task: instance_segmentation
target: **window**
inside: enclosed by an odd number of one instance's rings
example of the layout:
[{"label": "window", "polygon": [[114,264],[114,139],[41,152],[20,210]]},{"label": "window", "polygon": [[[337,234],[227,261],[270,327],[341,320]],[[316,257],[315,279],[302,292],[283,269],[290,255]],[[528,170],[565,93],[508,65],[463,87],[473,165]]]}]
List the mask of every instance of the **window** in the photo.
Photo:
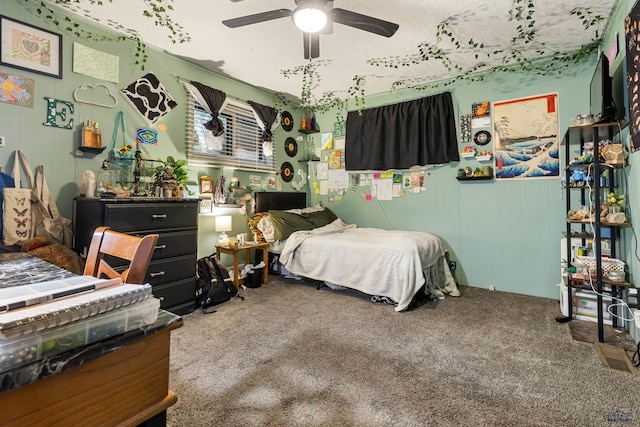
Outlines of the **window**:
[{"label": "window", "polygon": [[209,166],[227,166],[239,169],[271,171],[275,170],[275,155],[268,157],[264,155],[260,138],[262,132],[249,105],[235,100],[230,100],[218,116],[224,124],[225,130],[224,134],[219,137],[215,137],[204,127],[205,123],[211,120],[211,115],[198,104],[193,97],[189,94],[187,121],[187,156],[190,164]]}]

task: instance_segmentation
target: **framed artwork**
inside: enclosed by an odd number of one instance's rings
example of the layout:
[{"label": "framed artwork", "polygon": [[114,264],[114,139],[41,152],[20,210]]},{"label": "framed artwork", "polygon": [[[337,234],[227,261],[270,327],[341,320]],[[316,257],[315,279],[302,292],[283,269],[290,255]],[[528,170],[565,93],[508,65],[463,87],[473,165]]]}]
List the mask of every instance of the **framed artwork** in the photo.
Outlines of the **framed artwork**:
[{"label": "framed artwork", "polygon": [[497,180],[508,179],[526,179],[559,178],[558,102],[558,95],[554,93],[498,102],[494,102],[494,156],[496,176]]},{"label": "framed artwork", "polygon": [[213,194],[214,187],[214,183],[212,178],[206,177],[201,177],[200,180],[200,193],[203,194]]},{"label": "framed artwork", "polygon": [[208,213],[212,213],[212,209],[213,205],[212,203],[212,199],[204,199],[200,201],[200,211],[199,213],[203,214]]},{"label": "framed artwork", "polygon": [[250,175],[249,182],[249,186],[252,187],[261,187],[262,183],[262,179],[260,175]]},{"label": "framed artwork", "polygon": [[58,34],[0,15],[0,64],[57,78],[62,80],[62,36]]}]

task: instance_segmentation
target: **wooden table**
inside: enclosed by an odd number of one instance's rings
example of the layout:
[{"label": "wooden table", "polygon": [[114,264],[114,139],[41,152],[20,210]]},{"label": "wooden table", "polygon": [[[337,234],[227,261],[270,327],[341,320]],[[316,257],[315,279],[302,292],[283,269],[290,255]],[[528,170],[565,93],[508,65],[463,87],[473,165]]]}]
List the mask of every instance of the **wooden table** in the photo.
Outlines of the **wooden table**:
[{"label": "wooden table", "polygon": [[[136,426],[142,423],[146,426],[161,426],[166,424],[166,409],[175,403],[177,398],[169,389],[169,366],[170,334],[172,330],[182,326],[182,318],[160,309],[158,320],[153,324],[51,357],[42,359],[0,374],[0,425],[5,426],[68,426],[75,425],[108,426]],[[43,261],[34,257],[26,258],[24,254],[2,254],[0,258],[0,276],[7,278],[13,264],[25,269],[25,264],[41,265]],[[40,265],[46,270],[44,275],[38,275],[42,270],[32,268],[18,272],[15,276],[29,275],[33,283],[46,280],[56,276],[67,276],[66,270],[58,271],[56,266]]]},{"label": "wooden table", "polygon": [[220,261],[220,254],[223,253],[228,254],[233,256],[233,270],[234,274],[233,281],[235,287],[237,288],[244,283],[244,279],[239,278],[239,273],[238,269],[239,263],[239,254],[243,251],[245,251],[245,261],[247,264],[251,263],[251,249],[262,250],[262,259],[265,264],[262,271],[262,283],[266,285],[268,281],[268,248],[269,244],[265,242],[254,244],[247,244],[229,247],[220,246],[216,245],[216,258]]}]

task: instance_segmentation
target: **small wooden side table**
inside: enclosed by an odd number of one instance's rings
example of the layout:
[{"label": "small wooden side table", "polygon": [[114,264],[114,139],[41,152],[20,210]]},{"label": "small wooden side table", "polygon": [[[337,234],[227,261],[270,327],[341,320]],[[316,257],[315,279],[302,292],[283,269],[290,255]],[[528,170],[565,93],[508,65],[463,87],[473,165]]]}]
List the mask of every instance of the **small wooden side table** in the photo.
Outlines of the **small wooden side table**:
[{"label": "small wooden side table", "polygon": [[237,288],[244,283],[244,279],[239,278],[239,273],[238,269],[239,261],[239,255],[244,249],[245,253],[245,261],[247,264],[251,263],[251,249],[262,250],[263,255],[262,259],[266,265],[263,268],[262,283],[266,285],[268,281],[268,248],[269,244],[265,242],[254,244],[246,244],[237,246],[225,247],[216,245],[216,258],[220,261],[220,254],[223,253],[228,254],[233,256],[233,282],[235,287]]}]

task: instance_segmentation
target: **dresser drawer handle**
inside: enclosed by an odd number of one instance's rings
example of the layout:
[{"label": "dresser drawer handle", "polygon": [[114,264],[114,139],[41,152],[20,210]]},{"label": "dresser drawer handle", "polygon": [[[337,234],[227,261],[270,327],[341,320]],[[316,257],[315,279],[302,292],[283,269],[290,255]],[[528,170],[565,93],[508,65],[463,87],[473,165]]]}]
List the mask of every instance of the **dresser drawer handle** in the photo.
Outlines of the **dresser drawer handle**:
[{"label": "dresser drawer handle", "polygon": [[162,219],[167,218],[167,215],[165,214],[153,214],[152,217],[154,219]]},{"label": "dresser drawer handle", "polygon": [[150,277],[152,278],[154,277],[161,276],[165,275],[165,272],[163,271],[159,271],[161,272],[151,273],[150,272]]},{"label": "dresser drawer handle", "polygon": [[159,249],[165,249],[166,247],[166,245],[164,244],[160,245],[155,246],[154,250]]}]

